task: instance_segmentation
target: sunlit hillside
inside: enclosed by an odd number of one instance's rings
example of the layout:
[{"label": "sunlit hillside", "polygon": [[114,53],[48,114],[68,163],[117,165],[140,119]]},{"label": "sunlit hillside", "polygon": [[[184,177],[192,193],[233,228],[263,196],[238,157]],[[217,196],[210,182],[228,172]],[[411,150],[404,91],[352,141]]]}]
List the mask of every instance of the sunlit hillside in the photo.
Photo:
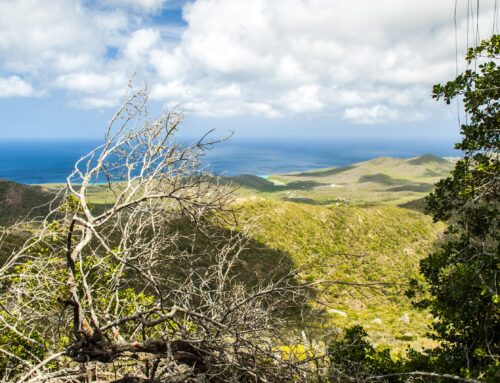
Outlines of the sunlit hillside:
[{"label": "sunlit hillside", "polygon": [[[409,278],[416,275],[419,260],[426,256],[445,227],[441,224],[433,224],[431,218],[421,213],[393,206],[360,207],[338,206],[314,206],[254,197],[240,203],[237,208],[240,225],[252,224],[255,229],[255,240],[262,245],[260,249],[252,248],[248,267],[259,270],[257,266],[266,255],[269,249],[279,252],[296,266],[307,264],[312,267],[302,275],[305,280],[327,279],[337,282],[366,283],[376,283],[371,287],[352,287],[335,283],[326,287],[327,294],[314,306],[323,312],[323,320],[335,326],[343,327],[361,324],[366,328],[375,343],[398,345],[398,349],[404,349],[407,344],[422,345],[429,343],[423,338],[428,330],[427,324],[432,320],[428,314],[412,309],[404,294]],[[375,285],[379,282],[390,285]]]},{"label": "sunlit hillside", "polygon": [[450,160],[430,155],[425,155],[409,159],[381,157],[347,166],[290,174],[272,175],[266,179],[251,175],[225,178],[235,185],[241,185],[240,195],[260,193],[264,196],[297,202],[328,205],[336,203],[352,205],[372,205],[383,204],[398,205],[424,197],[432,190],[434,184],[440,179],[449,175],[455,160]]}]

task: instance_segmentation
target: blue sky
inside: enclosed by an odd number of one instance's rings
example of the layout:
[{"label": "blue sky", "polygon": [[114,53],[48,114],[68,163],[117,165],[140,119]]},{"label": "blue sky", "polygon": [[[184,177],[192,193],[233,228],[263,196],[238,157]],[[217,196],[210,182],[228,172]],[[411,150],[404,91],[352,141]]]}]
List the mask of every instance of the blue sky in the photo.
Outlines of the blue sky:
[{"label": "blue sky", "polygon": [[[450,79],[456,74],[455,55],[454,1],[341,0],[195,0],[191,1],[161,0],[0,0],[0,138],[32,138],[101,137],[133,74],[135,87],[148,83],[152,113],[176,107],[185,111],[184,135],[195,136],[208,129],[235,130],[236,137],[260,139],[287,137],[383,137],[457,140],[457,106],[446,106],[431,100],[432,84]],[[467,20],[467,1],[458,0],[456,36],[460,55],[459,70],[463,69],[461,57],[476,32]],[[494,0],[483,0],[479,11],[472,9],[473,17],[478,18],[481,38],[491,32]]]}]

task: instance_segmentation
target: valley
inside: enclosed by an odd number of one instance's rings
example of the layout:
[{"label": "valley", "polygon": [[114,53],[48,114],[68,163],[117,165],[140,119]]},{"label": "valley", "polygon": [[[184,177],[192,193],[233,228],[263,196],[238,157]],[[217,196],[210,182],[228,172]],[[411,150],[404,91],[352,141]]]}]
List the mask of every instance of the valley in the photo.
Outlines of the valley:
[{"label": "valley", "polygon": [[[316,316],[310,329],[317,331],[335,331],[358,324],[363,325],[375,345],[389,345],[395,350],[403,351],[408,345],[417,348],[432,346],[432,341],[426,338],[432,318],[428,313],[413,309],[404,294],[409,279],[416,276],[419,260],[426,256],[445,228],[443,224],[435,223],[421,212],[423,205],[422,199],[439,179],[449,174],[454,161],[429,155],[406,159],[383,157],[343,167],[288,174],[272,175],[266,178],[248,175],[221,178],[220,182],[226,187],[235,189],[235,201],[232,206],[238,219],[231,229],[242,230],[251,227],[253,244],[245,251],[246,275],[258,274],[262,277],[280,258],[294,268],[309,264],[307,271],[301,274],[302,281],[329,280],[321,299],[310,304]],[[48,206],[33,210],[31,208],[46,204],[63,184],[48,184],[37,186],[20,185],[5,181],[0,182],[0,214],[4,227],[25,215],[41,215]],[[91,186],[88,198],[96,209],[111,202],[114,197],[104,184]],[[22,233],[10,234],[4,242],[2,258],[21,243]]]}]

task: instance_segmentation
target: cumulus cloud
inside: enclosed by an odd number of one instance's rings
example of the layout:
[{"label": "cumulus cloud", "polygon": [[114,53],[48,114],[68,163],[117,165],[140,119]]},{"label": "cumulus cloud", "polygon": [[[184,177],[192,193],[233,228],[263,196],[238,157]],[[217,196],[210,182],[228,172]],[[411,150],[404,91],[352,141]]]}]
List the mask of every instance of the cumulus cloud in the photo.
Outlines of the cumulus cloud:
[{"label": "cumulus cloud", "polygon": [[383,105],[376,105],[368,107],[354,107],[345,109],[343,115],[345,119],[360,123],[369,124],[375,124],[390,121],[413,122],[421,120],[423,116],[420,112],[412,110],[407,111],[403,109],[397,109]]},{"label": "cumulus cloud", "polygon": [[[148,82],[152,97],[170,106],[180,105],[189,112],[210,116],[254,115],[275,118],[298,115],[327,115],[358,123],[409,122],[431,117],[429,95],[432,84],[449,79],[455,72],[455,33],[453,25],[453,2],[387,0],[375,2],[371,0],[342,1],[332,0],[198,0],[184,3],[183,12],[185,26],[172,32],[169,26],[156,23],[150,16],[154,13],[168,12],[173,0],[109,0],[102,2],[75,0],[19,0],[15,2],[0,0],[0,71],[22,82],[22,78],[37,79],[37,88],[65,90],[74,105],[87,108],[110,107],[117,101],[131,74],[137,72],[137,78]],[[479,21],[483,38],[491,29],[494,0],[485,0],[481,5]],[[459,2],[457,20],[459,47],[466,47],[466,2]]]},{"label": "cumulus cloud", "polygon": [[[14,2],[2,0],[0,4],[0,52],[3,69],[24,73],[35,73],[43,68],[47,71],[58,70],[53,65],[54,61],[67,61],[71,57],[87,55],[93,57],[101,55],[106,50],[102,43],[103,39],[96,30],[89,12],[77,0],[48,0],[44,1],[30,0],[19,0]],[[82,60],[82,65],[88,65],[88,61]]]},{"label": "cumulus cloud", "polygon": [[287,92],[283,97],[281,101],[284,107],[293,112],[299,113],[304,112],[313,112],[320,111],[325,105],[319,100],[318,95],[319,89],[319,85],[305,85]]},{"label": "cumulus cloud", "polygon": [[141,61],[145,60],[150,53],[152,48],[160,41],[160,34],[158,30],[153,29],[149,28],[150,29],[141,29],[134,32],[132,34],[124,49],[124,55],[130,60],[134,62],[137,61]]},{"label": "cumulus cloud", "polygon": [[124,7],[130,7],[134,9],[151,12],[160,10],[166,2],[166,0],[100,0],[100,4],[105,6]]},{"label": "cumulus cloud", "polygon": [[[184,9],[184,17],[188,25],[178,45],[168,52],[158,51],[150,56],[157,68],[157,87],[154,97],[187,105],[197,112],[211,114],[218,108],[221,114],[260,114],[273,117],[300,114],[318,114],[325,113],[358,123],[408,122],[421,120],[428,110],[431,84],[449,79],[455,72],[455,53],[453,19],[453,4],[448,2],[419,1],[403,2],[396,0],[377,2],[362,0],[351,2],[324,0],[289,0],[285,2],[232,0],[199,0],[188,4]],[[481,25],[490,26],[491,4],[482,4]],[[214,92],[214,88],[226,90],[229,82],[238,91],[231,103],[226,99],[224,91]],[[458,10],[459,38],[465,33],[465,10]]]},{"label": "cumulus cloud", "polygon": [[26,97],[33,96],[36,94],[32,86],[17,76],[11,76],[6,78],[0,78],[0,98],[22,97]]}]

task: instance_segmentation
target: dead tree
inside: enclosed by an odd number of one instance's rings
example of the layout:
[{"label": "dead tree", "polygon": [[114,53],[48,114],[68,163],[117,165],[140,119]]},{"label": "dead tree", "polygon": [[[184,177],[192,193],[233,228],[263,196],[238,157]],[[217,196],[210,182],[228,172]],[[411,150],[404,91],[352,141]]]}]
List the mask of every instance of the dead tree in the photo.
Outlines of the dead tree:
[{"label": "dead tree", "polygon": [[[147,93],[140,91],[129,96],[108,125],[103,144],[78,160],[63,189],[50,205],[50,213],[41,221],[24,223],[24,228],[32,231],[32,237],[0,269],[0,332],[5,340],[0,350],[4,381],[37,382],[111,381],[132,382],[208,381],[215,382],[265,382],[302,380],[315,358],[313,354],[279,356],[279,346],[292,342],[280,304],[294,301],[305,289],[295,283],[295,270],[277,279],[246,287],[237,272],[239,257],[246,245],[246,233],[232,231],[226,220],[232,215],[228,209],[232,194],[228,188],[219,186],[217,178],[200,171],[200,159],[204,151],[215,143],[206,136],[190,146],[176,142],[175,134],[182,120],[182,113],[166,113],[151,121],[146,114]],[[204,237],[205,246],[198,246],[199,237]]]}]

